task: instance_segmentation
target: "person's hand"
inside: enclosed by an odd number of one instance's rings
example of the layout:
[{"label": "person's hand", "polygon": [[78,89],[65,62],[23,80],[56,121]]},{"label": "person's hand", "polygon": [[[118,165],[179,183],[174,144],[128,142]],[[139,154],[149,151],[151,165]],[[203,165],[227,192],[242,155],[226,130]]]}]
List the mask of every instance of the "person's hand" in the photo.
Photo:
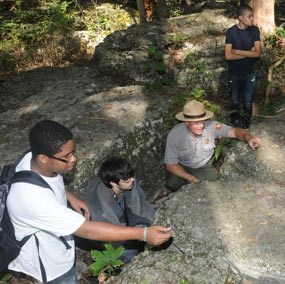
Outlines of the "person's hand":
[{"label": "person's hand", "polygon": [[173,229],[160,226],[150,226],[152,227],[148,227],[146,240],[148,244],[155,246],[157,246],[167,241],[171,236],[172,238],[173,232],[172,230]]},{"label": "person's hand", "polygon": [[254,150],[258,148],[261,144],[261,140],[258,138],[254,138],[254,137],[248,140],[248,145]]},{"label": "person's hand", "polygon": [[189,180],[189,182],[194,183],[196,183],[200,181],[199,179],[194,176],[192,176]]},{"label": "person's hand", "polygon": [[241,56],[240,50],[236,49],[232,49],[231,52],[234,56],[235,55],[239,56],[239,59],[246,58],[246,56],[242,55]]},{"label": "person's hand", "polygon": [[88,207],[86,203],[83,201],[77,198],[76,202],[70,203],[70,204],[74,210],[81,214],[88,220],[90,219],[90,212]]},{"label": "person's hand", "polygon": [[86,203],[72,194],[71,192],[67,191],[66,190],[67,199],[73,209],[77,212],[81,214],[88,220],[90,219],[90,213],[89,208]]},{"label": "person's hand", "polygon": [[192,175],[187,173],[187,175],[188,179],[187,179],[189,183],[196,183],[200,181],[196,176]]}]

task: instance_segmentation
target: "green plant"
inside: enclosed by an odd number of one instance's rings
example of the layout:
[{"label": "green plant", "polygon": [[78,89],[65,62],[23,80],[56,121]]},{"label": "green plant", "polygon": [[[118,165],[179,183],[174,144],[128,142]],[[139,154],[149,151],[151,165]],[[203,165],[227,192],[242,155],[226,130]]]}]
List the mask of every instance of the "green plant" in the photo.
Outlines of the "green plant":
[{"label": "green plant", "polygon": [[159,50],[156,46],[150,46],[148,51],[149,53],[149,57],[158,61],[161,61],[163,58],[163,53],[164,55],[163,51]]},{"label": "green plant", "polygon": [[80,15],[79,20],[80,18],[79,24],[83,26],[82,29],[86,29],[93,32],[96,31],[100,31],[107,35],[117,30],[125,29],[134,22],[130,14],[122,5],[106,3],[99,5],[98,6],[97,1],[93,1],[93,5],[90,5],[88,8],[84,9],[78,0],[74,0],[75,6],[79,11]]},{"label": "green plant", "polygon": [[285,39],[285,24],[284,24],[280,25],[280,26],[276,28],[275,32],[277,35],[278,36],[284,39]]},{"label": "green plant", "polygon": [[186,34],[174,33],[176,34],[165,35],[164,38],[167,43],[167,44],[171,44],[171,45],[179,47],[179,45],[183,44],[185,41],[189,39],[189,36],[185,35]]},{"label": "green plant", "polygon": [[208,100],[204,100],[202,101],[206,109],[210,110],[211,111],[216,114],[220,112],[221,111],[221,107],[218,105],[214,103],[208,101]]},{"label": "green plant", "polygon": [[171,89],[170,87],[174,85],[174,80],[172,76],[168,71],[167,65],[165,64],[164,59],[164,52],[155,46],[150,46],[148,51],[149,59],[148,63],[144,65],[145,73],[147,73],[148,74],[149,80],[145,85],[145,89],[149,92],[155,92],[166,93],[170,91]]},{"label": "green plant", "polygon": [[180,280],[179,284],[189,284],[189,282],[187,280],[183,279],[181,280]]},{"label": "green plant", "polygon": [[213,157],[212,156],[213,162],[217,162],[218,160],[221,156],[223,152],[223,149],[225,144],[225,140],[223,139],[224,138],[220,139],[214,150]]},{"label": "green plant", "polygon": [[190,100],[194,99],[203,103],[206,109],[207,109],[215,113],[219,113],[221,109],[220,106],[214,103],[210,102],[204,98],[206,95],[205,90],[200,88],[194,88],[190,93],[186,92],[185,93],[179,92],[174,98],[173,96],[172,102],[171,100],[173,106],[183,107],[186,102]]},{"label": "green plant", "polygon": [[176,108],[174,107],[179,107],[179,108],[183,107],[187,100],[188,96],[184,92],[180,92],[178,93],[172,98],[171,102],[173,107]]},{"label": "green plant", "polygon": [[237,140],[235,139],[228,139],[222,138],[220,139],[219,139],[214,150],[214,151],[213,155],[211,159],[212,159],[213,163],[216,163],[221,157],[223,153],[224,148],[226,147],[230,148],[236,146],[237,144]]},{"label": "green plant", "polygon": [[285,25],[284,23],[277,27],[276,26],[275,32],[271,34],[267,37],[265,39],[265,45],[270,51],[274,56],[279,56],[283,54],[284,52],[282,45],[283,42],[284,44],[285,36]]},{"label": "green plant", "polygon": [[12,276],[10,273],[7,273],[3,275],[0,277],[0,284],[2,284],[7,283],[11,280]]},{"label": "green plant", "polygon": [[111,244],[105,244],[105,246],[106,250],[102,251],[95,250],[91,250],[91,256],[94,261],[89,267],[90,270],[93,276],[98,276],[100,272],[104,272],[108,274],[109,276],[114,274],[120,266],[121,267],[124,263],[118,258],[122,255],[124,251],[124,247],[119,247],[115,249],[114,248]]},{"label": "green plant", "polygon": [[56,65],[63,58],[67,42],[63,43],[73,31],[75,20],[69,9],[70,2],[65,1],[59,2],[54,0],[52,1],[42,1],[41,6],[31,7],[26,8],[26,10],[22,9],[20,3],[13,17],[3,20],[0,27],[0,63],[2,72],[9,72],[26,68],[28,69],[31,65],[43,63],[47,65]]},{"label": "green plant", "polygon": [[200,100],[205,94],[205,90],[204,90],[200,88],[195,88],[191,91],[190,95],[196,100]]},{"label": "green plant", "polygon": [[211,90],[212,86],[212,79],[213,75],[212,74],[206,66],[206,64],[202,61],[201,60],[198,54],[190,53],[189,53],[182,64],[182,68],[186,70],[189,75],[186,81],[187,88],[191,90],[194,88],[206,89],[208,93]]}]

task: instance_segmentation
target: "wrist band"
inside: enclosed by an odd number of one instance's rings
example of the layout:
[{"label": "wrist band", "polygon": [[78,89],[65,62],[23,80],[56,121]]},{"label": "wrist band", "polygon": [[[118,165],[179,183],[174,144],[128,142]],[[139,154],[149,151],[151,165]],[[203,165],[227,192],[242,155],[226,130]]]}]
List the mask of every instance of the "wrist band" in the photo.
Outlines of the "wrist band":
[{"label": "wrist band", "polygon": [[143,240],[145,242],[147,242],[147,239],[148,227],[144,227]]}]

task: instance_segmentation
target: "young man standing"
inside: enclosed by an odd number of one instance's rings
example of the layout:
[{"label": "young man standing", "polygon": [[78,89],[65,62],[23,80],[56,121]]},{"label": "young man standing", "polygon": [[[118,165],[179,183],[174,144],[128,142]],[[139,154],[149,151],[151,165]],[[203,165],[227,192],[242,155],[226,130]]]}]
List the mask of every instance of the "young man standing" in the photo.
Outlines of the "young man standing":
[{"label": "young man standing", "polygon": [[[19,256],[9,264],[9,269],[25,273],[33,277],[42,283],[57,284],[78,284],[76,273],[74,268],[75,254],[73,235],[93,240],[110,241],[143,240],[155,245],[161,244],[169,239],[172,234],[171,229],[159,226],[155,226],[147,228],[133,228],[93,221],[89,221],[89,210],[86,204],[77,198],[71,193],[65,190],[62,174],[72,169],[75,165],[76,160],[75,153],[75,147],[72,134],[67,128],[56,122],[49,120],[44,120],[37,123],[31,130],[29,134],[29,139],[31,151],[24,156],[17,166],[16,171],[29,170],[39,174],[50,186],[52,190],[35,185],[21,182],[12,184],[7,201],[7,206],[10,217],[15,230],[16,240],[22,240],[25,236],[32,235],[22,248]],[[67,205],[67,200],[75,210],[69,209]],[[85,216],[80,213],[83,209]]]},{"label": "young man standing", "polygon": [[[134,177],[134,171],[128,161],[120,157],[113,156],[102,163],[98,172],[98,176],[90,180],[87,187],[87,201],[91,215],[91,220],[95,220],[124,226],[137,227],[142,227],[149,226],[152,224],[155,212],[154,207],[146,200],[146,196],[142,189]],[[129,262],[133,257],[143,250],[144,244],[139,241],[127,241],[125,242],[113,243],[114,246],[124,246],[125,250],[121,258],[125,263]]]},{"label": "young man standing", "polygon": [[257,27],[253,25],[253,11],[251,7],[247,5],[242,5],[238,8],[237,15],[239,20],[238,24],[233,26],[226,31],[225,50],[225,58],[228,62],[228,82],[231,101],[231,124],[236,127],[248,128],[250,124],[252,113],[252,106],[255,83],[255,74],[254,67],[256,59],[260,57],[261,51],[260,31]]}]

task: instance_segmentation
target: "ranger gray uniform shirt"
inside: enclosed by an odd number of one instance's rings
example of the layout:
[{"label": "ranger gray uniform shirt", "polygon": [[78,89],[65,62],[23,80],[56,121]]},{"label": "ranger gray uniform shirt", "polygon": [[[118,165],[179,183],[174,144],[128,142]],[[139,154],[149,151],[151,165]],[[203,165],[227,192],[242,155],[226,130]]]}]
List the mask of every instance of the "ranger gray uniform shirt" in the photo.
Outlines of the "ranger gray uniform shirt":
[{"label": "ranger gray uniform shirt", "polygon": [[215,146],[215,141],[217,138],[228,137],[228,133],[231,126],[214,121],[205,121],[205,127],[201,136],[197,137],[193,135],[191,135],[185,123],[182,122],[176,125],[169,133],[167,138],[164,161],[165,164],[181,164],[188,167],[193,168],[200,168],[206,165],[210,160],[213,154]]}]

